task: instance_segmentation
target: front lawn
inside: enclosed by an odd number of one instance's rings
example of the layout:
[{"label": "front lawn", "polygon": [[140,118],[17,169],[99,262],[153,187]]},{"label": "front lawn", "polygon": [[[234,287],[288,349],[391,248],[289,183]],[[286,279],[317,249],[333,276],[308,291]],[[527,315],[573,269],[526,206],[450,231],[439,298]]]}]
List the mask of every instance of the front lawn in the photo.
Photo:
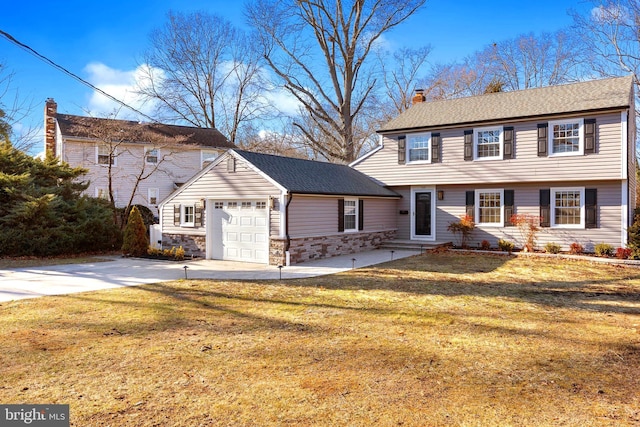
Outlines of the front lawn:
[{"label": "front lawn", "polygon": [[405,426],[628,426],[640,424],[640,270],[573,261],[477,254],[427,254],[341,274],[313,279],[257,282],[189,280],[0,304],[0,403],[69,403],[74,426],[262,426],[266,425]]}]

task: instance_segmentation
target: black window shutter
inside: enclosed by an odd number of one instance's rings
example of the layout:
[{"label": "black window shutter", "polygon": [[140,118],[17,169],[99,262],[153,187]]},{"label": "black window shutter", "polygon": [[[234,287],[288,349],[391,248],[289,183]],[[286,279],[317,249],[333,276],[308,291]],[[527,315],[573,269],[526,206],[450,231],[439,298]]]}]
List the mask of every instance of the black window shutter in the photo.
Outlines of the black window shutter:
[{"label": "black window shutter", "polygon": [[364,228],[364,213],[363,215],[364,207],[364,201],[363,199],[359,199],[358,204],[358,230],[362,231]]},{"label": "black window shutter", "polygon": [[398,137],[398,164],[405,164],[406,162],[406,136],[403,135]]},{"label": "black window shutter", "polygon": [[550,205],[550,189],[540,189],[540,227],[550,227],[550,212],[551,214]]},{"label": "black window shutter", "polygon": [[597,228],[597,189],[585,189],[585,228]]},{"label": "black window shutter", "polygon": [[441,150],[441,138],[440,133],[433,133],[431,136],[431,162],[433,163],[437,163],[441,162],[440,154]]},{"label": "black window shutter", "polygon": [[584,154],[592,154],[596,152],[596,131],[595,133],[596,125],[596,119],[584,119],[584,139],[585,137],[584,146]]},{"label": "black window shutter", "polygon": [[503,132],[503,159],[513,159],[513,149],[514,131],[514,127],[504,127]]},{"label": "black window shutter", "polygon": [[338,199],[338,231],[343,233],[344,229],[344,199]]},{"label": "black window shutter", "polygon": [[537,125],[537,130],[538,136],[537,134],[538,146],[538,157],[546,157],[548,154],[548,123],[542,123]]},{"label": "black window shutter", "polygon": [[464,133],[464,160],[467,161],[473,160],[473,130],[465,130]]},{"label": "black window shutter", "polygon": [[197,227],[201,227],[202,225],[202,218],[203,208],[198,204],[196,204],[194,208],[194,226]]},{"label": "black window shutter", "polygon": [[179,226],[180,224],[180,214],[181,214],[180,210],[180,206],[181,205],[177,204],[175,205],[174,206],[174,224],[175,226]]},{"label": "black window shutter", "polygon": [[511,222],[511,218],[514,213],[514,190],[504,190],[504,226],[511,226],[515,225]]},{"label": "black window shutter", "polygon": [[470,217],[471,219],[475,221],[474,216],[475,191],[471,190],[473,191],[466,191],[466,215]]}]

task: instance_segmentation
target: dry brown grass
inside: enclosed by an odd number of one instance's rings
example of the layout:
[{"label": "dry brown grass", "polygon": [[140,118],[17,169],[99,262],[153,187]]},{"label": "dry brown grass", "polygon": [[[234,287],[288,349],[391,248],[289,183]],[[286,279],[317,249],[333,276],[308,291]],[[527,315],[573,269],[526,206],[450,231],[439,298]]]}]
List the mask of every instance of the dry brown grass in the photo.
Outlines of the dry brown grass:
[{"label": "dry brown grass", "polygon": [[0,403],[70,403],[73,426],[299,425],[402,426],[625,426],[640,425],[640,270],[570,261],[445,253],[420,256],[328,277],[278,282],[224,282],[193,280],[0,304]]}]

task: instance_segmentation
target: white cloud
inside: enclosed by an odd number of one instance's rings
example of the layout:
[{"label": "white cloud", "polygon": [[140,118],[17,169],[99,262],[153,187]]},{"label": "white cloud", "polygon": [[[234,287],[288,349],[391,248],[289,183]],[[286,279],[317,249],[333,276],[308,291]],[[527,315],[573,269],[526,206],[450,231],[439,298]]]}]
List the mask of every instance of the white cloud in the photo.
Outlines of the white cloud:
[{"label": "white cloud", "polygon": [[[137,94],[138,88],[147,84],[150,72],[159,74],[160,70],[151,69],[146,65],[142,65],[133,70],[119,70],[98,62],[93,62],[84,67],[89,76],[87,80],[104,92],[146,114],[150,114],[153,109],[153,103],[145,102],[141,96]],[[139,118],[136,113],[98,92],[94,91],[87,106],[89,111],[97,115],[103,115],[117,113],[117,118]]]}]

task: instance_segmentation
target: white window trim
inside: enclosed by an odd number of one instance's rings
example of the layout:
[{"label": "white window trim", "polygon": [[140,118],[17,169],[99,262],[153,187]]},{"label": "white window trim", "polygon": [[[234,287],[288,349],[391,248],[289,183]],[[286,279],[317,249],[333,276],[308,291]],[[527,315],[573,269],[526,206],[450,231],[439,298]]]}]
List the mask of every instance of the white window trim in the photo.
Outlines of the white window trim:
[{"label": "white window trim", "polygon": [[[423,133],[407,134],[405,141],[406,147],[406,164],[430,164],[432,159],[431,153],[432,145],[432,141],[431,132],[421,132]],[[428,147],[426,148],[428,155],[428,160],[420,160],[412,161],[410,153],[411,151],[411,142],[410,144],[411,137],[416,137],[419,136],[426,136],[428,140]]]},{"label": "white window trim", "polygon": [[[345,202],[345,206],[343,216],[343,220],[345,225],[344,232],[347,233],[351,233],[356,232],[358,231],[359,213],[359,200],[356,198],[345,198],[344,201]],[[346,202],[347,202],[352,200],[355,204],[355,217],[354,228],[347,228],[346,225]]]},{"label": "white window trim", "polygon": [[[160,149],[156,147],[150,146],[146,146],[144,149],[144,158],[145,164],[153,165],[157,165],[159,163],[160,157]],[[147,155],[149,151],[153,151],[154,149],[156,152],[156,162],[151,162],[147,161]]]},{"label": "white window trim", "polygon": [[[584,155],[584,118],[568,118],[570,119],[550,121],[548,123],[548,149],[549,157],[579,156]],[[579,123],[579,150],[575,152],[554,153],[553,148],[553,126],[557,124],[566,124],[569,123]]]},{"label": "white window trim", "polygon": [[[100,147],[103,146],[110,147],[106,144],[98,144],[100,145],[96,145],[95,152],[96,153],[95,158],[95,164],[104,167],[108,167],[109,165],[108,163],[104,164],[100,163],[99,160],[99,155]],[[117,167],[117,149],[113,148],[111,155],[112,162],[113,162],[111,166],[115,167],[116,165]]]},{"label": "white window trim", "polygon": [[[584,229],[585,227],[586,216],[585,213],[585,187],[557,187],[550,189],[550,222],[551,228],[566,229]],[[556,224],[555,221],[556,216],[555,213],[556,206],[555,203],[555,194],[562,191],[580,191],[580,224]]]},{"label": "white window trim", "polygon": [[[191,204],[187,205],[181,205],[180,208],[180,226],[183,227],[195,227],[195,206],[194,204]],[[192,208],[193,210],[193,221],[189,222],[185,222],[185,214],[186,208]]]},{"label": "white window trim", "polygon": [[[158,205],[159,197],[159,189],[157,188],[149,188],[148,191],[148,204],[154,206]],[[152,192],[156,192],[155,193],[156,202],[154,203],[151,202],[152,196]]]},{"label": "white window trim", "polygon": [[[501,160],[503,159],[504,133],[503,126],[490,126],[486,127],[474,128],[473,132],[473,155],[474,161]],[[498,143],[499,149],[499,153],[497,156],[487,157],[478,157],[478,133],[484,131],[491,131],[494,130],[499,130],[499,139]]]},{"label": "white window trim", "polygon": [[[474,217],[476,220],[476,226],[500,227],[504,227],[504,189],[500,188],[491,188],[489,189],[479,189],[475,190],[474,213]],[[499,191],[500,195],[500,221],[493,223],[483,223],[479,221],[480,217],[480,193],[494,193]]]}]

